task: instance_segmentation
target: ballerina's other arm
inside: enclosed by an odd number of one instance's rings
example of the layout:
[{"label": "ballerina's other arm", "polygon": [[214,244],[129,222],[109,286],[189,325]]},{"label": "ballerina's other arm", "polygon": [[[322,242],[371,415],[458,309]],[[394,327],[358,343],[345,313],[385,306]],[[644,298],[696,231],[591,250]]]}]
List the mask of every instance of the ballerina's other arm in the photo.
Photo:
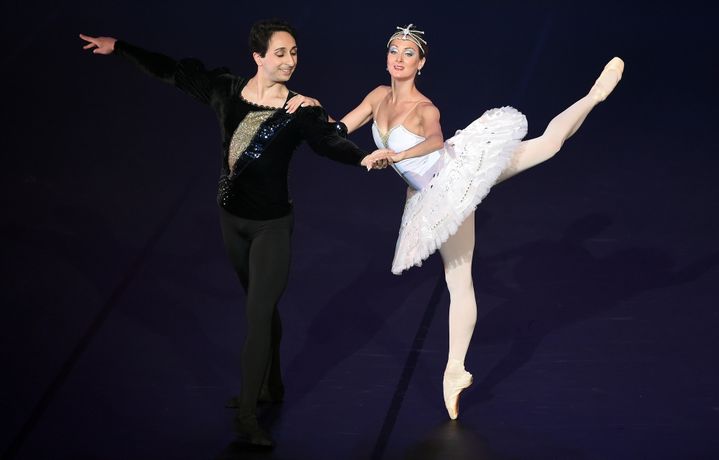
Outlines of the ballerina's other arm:
[{"label": "ballerina's other arm", "polygon": [[376,108],[387,93],[390,90],[388,86],[379,86],[370,92],[359,105],[342,118],[341,121],[347,128],[348,133],[352,133],[372,120]]}]

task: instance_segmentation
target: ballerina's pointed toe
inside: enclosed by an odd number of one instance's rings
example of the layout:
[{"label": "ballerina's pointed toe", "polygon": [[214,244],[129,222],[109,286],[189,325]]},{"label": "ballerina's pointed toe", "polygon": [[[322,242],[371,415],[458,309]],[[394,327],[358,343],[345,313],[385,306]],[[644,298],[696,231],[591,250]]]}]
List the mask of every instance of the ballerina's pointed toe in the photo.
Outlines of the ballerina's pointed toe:
[{"label": "ballerina's pointed toe", "polygon": [[459,399],[462,392],[472,385],[473,379],[472,374],[463,369],[460,371],[446,371],[444,375],[443,384],[443,389],[445,405],[450,419],[455,420],[457,419],[459,411]]},{"label": "ballerina's pointed toe", "polygon": [[595,82],[594,86],[590,89],[590,95],[596,103],[604,101],[613,90],[621,79],[624,69],[624,61],[618,57],[614,57],[607,63],[602,72]]}]

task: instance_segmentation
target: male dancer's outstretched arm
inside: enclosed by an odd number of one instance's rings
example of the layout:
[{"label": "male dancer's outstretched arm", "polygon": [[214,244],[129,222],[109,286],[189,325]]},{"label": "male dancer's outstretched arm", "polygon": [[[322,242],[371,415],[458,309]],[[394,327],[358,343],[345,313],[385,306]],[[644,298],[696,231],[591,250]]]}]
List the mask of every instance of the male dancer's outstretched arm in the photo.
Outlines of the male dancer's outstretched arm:
[{"label": "male dancer's outstretched arm", "polygon": [[[95,54],[105,55],[116,54],[130,61],[144,72],[164,82],[175,86],[204,104],[211,104],[213,91],[218,78],[225,74],[230,75],[230,70],[225,67],[209,70],[205,69],[204,65],[199,59],[182,59],[178,61],[170,57],[160,53],[149,51],[113,37],[96,37],[80,34],[80,38],[88,42],[82,49],[91,50]],[[299,108],[305,106],[320,105],[316,99],[298,94],[289,99],[285,107],[288,113],[293,113]]]}]

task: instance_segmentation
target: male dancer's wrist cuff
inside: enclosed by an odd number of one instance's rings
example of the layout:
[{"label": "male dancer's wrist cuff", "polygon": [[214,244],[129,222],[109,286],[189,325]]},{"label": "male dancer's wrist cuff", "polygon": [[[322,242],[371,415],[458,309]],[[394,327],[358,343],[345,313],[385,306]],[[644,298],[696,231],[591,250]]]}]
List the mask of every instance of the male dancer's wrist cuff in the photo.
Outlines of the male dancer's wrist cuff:
[{"label": "male dancer's wrist cuff", "polygon": [[348,137],[348,131],[347,127],[343,122],[339,121],[333,123],[334,127],[337,132],[341,137],[346,138]]}]

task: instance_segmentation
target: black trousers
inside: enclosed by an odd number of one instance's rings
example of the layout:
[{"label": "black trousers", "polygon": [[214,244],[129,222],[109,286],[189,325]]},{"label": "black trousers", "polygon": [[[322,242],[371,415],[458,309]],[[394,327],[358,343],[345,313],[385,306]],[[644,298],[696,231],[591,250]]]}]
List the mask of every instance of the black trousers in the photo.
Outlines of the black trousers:
[{"label": "black trousers", "polygon": [[291,246],[290,242],[293,226],[293,217],[291,213],[284,217],[268,220],[251,220],[235,216],[220,208],[220,217],[223,239],[229,256],[247,296],[246,304],[247,334],[241,354],[242,380],[238,412],[238,417],[254,416],[260,392],[264,383],[270,390],[283,391],[280,367],[279,352],[282,329],[277,304],[286,287],[289,271]]}]

